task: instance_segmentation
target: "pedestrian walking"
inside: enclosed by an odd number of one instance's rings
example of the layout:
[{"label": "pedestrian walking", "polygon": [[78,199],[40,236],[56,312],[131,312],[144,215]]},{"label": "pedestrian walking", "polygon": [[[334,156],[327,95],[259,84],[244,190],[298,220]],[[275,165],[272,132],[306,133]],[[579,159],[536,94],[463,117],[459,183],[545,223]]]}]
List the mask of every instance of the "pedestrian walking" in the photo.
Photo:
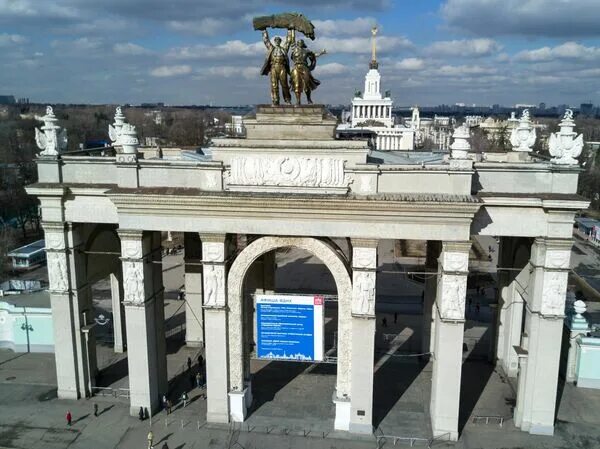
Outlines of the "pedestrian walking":
[{"label": "pedestrian walking", "polygon": [[200,388],[201,386],[202,377],[199,371],[196,375],[196,384],[197,388]]},{"label": "pedestrian walking", "polygon": [[204,360],[202,355],[200,353],[198,356],[198,365],[200,370],[202,370],[204,366]]},{"label": "pedestrian walking", "polygon": [[192,365],[192,361],[190,357],[187,358],[187,363],[188,371],[191,370]]},{"label": "pedestrian walking", "polygon": [[479,316],[480,310],[480,304],[479,300],[476,304],[476,315]]},{"label": "pedestrian walking", "polygon": [[149,432],[147,436],[148,445],[148,449],[152,449],[153,448],[153,444],[154,436],[152,431],[149,431]]},{"label": "pedestrian walking", "polygon": [[383,317],[382,322],[382,327],[387,328],[387,321],[386,317]]},{"label": "pedestrian walking", "polygon": [[66,414],[66,419],[68,426],[71,426],[72,422],[72,415],[69,409]]},{"label": "pedestrian walking", "polygon": [[172,404],[171,400],[167,400],[167,415],[171,414],[172,410]]},{"label": "pedestrian walking", "polygon": [[397,312],[394,312],[394,324],[398,323],[397,322],[398,314]]},{"label": "pedestrian walking", "polygon": [[144,416],[145,416],[143,407],[140,406],[139,412],[138,415],[140,421],[142,421],[144,420]]},{"label": "pedestrian walking", "polygon": [[167,401],[168,403],[166,395],[163,395],[162,400],[163,409],[166,410],[167,410],[168,406]]},{"label": "pedestrian walking", "polygon": [[189,399],[189,398],[186,392],[183,392],[183,393],[181,398],[183,402],[183,407],[185,408]]},{"label": "pedestrian walking", "polygon": [[94,412],[94,416],[97,417],[98,415],[98,404],[94,403],[93,408]]},{"label": "pedestrian walking", "polygon": [[167,446],[167,442],[164,442],[164,443],[161,449],[169,449],[168,444]]}]

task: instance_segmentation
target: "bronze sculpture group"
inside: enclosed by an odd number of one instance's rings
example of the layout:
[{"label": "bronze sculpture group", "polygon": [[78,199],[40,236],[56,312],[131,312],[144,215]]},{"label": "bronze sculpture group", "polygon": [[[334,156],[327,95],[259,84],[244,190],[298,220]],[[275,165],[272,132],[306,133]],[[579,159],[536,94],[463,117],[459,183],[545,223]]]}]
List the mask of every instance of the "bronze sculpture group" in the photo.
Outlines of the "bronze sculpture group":
[{"label": "bronze sculpture group", "polygon": [[[263,41],[268,51],[266,58],[261,71],[261,75],[270,75],[272,105],[280,105],[280,89],[285,104],[291,104],[291,89],[295,93],[296,104],[300,105],[302,93],[304,93],[308,104],[312,104],[311,92],[319,86],[320,82],[312,76],[312,72],[316,66],[317,58],[326,53],[325,50],[316,53],[308,49],[303,39],[296,40],[296,31],[301,32],[312,39],[314,35],[314,26],[304,16],[294,13],[286,13],[273,16],[254,18],[254,28],[263,31]],[[266,27],[283,28],[288,29],[284,43],[280,37],[275,37],[271,43]],[[294,65],[290,70],[289,56]]]}]

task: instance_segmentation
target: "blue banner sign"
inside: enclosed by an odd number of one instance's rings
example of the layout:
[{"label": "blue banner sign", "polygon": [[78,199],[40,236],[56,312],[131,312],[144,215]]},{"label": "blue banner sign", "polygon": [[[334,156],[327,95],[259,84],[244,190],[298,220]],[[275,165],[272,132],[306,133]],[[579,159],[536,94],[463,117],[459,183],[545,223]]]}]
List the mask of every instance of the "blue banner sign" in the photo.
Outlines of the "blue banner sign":
[{"label": "blue banner sign", "polygon": [[264,359],[275,359],[305,361],[323,361],[323,334],[324,312],[324,300],[322,296],[295,295],[256,295],[257,342],[257,357]]}]

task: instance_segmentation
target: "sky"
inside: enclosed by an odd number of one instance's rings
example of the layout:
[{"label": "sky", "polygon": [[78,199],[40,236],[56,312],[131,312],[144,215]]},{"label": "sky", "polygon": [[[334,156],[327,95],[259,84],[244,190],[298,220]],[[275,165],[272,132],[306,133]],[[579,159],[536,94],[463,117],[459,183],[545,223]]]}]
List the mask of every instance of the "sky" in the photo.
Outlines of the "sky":
[{"label": "sky", "polygon": [[[391,90],[396,106],[466,103],[479,105],[527,103],[567,104],[600,103],[600,0],[316,0],[267,2],[258,0],[0,0],[0,94],[28,97],[35,102],[57,103],[138,104],[142,102],[163,102],[174,105],[203,104],[232,105],[270,102],[268,78],[258,74],[266,53],[260,33],[252,28],[252,17],[290,11],[301,12],[315,24],[316,41],[305,40],[312,50],[326,49],[328,54],[320,58],[314,74],[323,83],[312,96],[316,103],[348,104],[356,90],[362,90],[370,58],[370,28],[378,25],[378,58],[383,90]],[[285,30],[270,30],[272,36],[285,34]]]}]

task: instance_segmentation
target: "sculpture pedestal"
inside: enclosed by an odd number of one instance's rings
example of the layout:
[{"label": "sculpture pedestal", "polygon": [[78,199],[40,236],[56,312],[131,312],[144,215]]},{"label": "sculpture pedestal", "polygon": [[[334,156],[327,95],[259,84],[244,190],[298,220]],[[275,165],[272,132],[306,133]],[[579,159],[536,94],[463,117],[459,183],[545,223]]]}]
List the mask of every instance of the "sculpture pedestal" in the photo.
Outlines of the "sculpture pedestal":
[{"label": "sculpture pedestal", "polygon": [[280,192],[322,194],[346,194],[349,190],[350,180],[345,170],[347,164],[366,164],[369,148],[367,142],[338,140],[334,138],[336,120],[323,105],[292,106],[269,106],[259,105],[254,113],[245,117],[246,138],[232,139],[214,139],[212,151],[213,160],[223,162],[229,169],[226,174],[226,189],[259,192]]}]

